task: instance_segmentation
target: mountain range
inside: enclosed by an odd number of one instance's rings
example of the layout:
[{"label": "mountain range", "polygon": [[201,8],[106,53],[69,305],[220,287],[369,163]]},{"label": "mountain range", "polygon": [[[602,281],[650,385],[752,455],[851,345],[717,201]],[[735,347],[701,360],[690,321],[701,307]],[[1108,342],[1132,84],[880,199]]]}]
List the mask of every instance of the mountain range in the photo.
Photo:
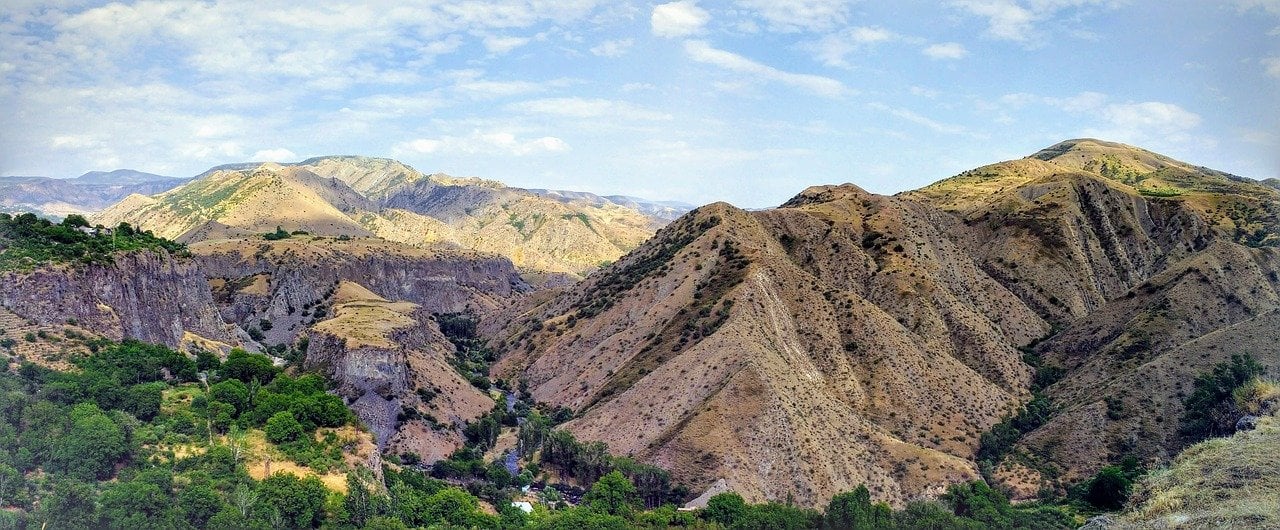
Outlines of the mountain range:
[{"label": "mountain range", "polygon": [[479,250],[504,255],[529,274],[576,279],[634,248],[651,235],[654,230],[690,208],[678,203],[656,203],[628,197],[602,197],[587,193],[511,188],[498,182],[436,174],[427,175],[394,160],[347,156],[312,158],[296,164],[234,164],[215,167],[179,187],[154,196],[133,195],[94,215],[94,220],[111,226],[125,221],[162,236],[188,242],[256,236],[278,228],[324,236],[375,237],[419,247],[444,245]]},{"label": "mountain range", "polygon": [[48,217],[59,218],[72,214],[90,214],[117,202],[131,194],[154,194],[169,190],[181,184],[185,180],[125,169],[107,172],[95,171],[86,173],[78,177],[66,179],[28,176],[0,177],[0,211],[13,213],[32,212]]},{"label": "mountain range", "polygon": [[[324,373],[388,455],[412,453],[429,462],[445,458],[466,443],[465,430],[505,396],[484,391],[492,383],[550,410],[566,410],[563,428],[585,442],[605,442],[610,452],[663,468],[693,492],[733,490],[751,502],[786,501],[812,508],[865,484],[872,498],[899,507],[915,499],[937,497],[956,484],[983,479],[1023,499],[1065,490],[1128,456],[1150,466],[1171,461],[1187,444],[1177,427],[1196,377],[1235,355],[1249,354],[1274,375],[1280,368],[1280,193],[1273,181],[1254,181],[1118,143],[1079,138],[889,197],[850,184],[812,186],[776,208],[749,211],[721,202],[694,208],[617,196],[511,188],[492,181],[426,174],[390,159],[322,156],[295,164],[222,165],[165,192],[132,195],[92,216],[92,222],[114,227],[121,221],[188,244],[187,255],[145,252],[121,256],[112,265],[59,266],[3,272],[0,306],[32,327],[75,323],[77,332],[115,339],[135,338],[187,349],[226,352],[235,346],[294,360],[296,369]],[[1036,414],[996,449],[990,435],[1031,410]],[[518,447],[513,427],[493,442],[496,454]],[[55,365],[67,351],[23,353]]]}]

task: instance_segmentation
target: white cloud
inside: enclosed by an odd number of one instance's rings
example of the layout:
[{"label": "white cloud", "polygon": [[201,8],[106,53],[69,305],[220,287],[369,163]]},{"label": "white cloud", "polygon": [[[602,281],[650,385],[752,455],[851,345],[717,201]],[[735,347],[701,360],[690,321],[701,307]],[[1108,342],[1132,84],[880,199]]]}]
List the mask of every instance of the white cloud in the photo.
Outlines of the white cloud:
[{"label": "white cloud", "polygon": [[287,149],[283,148],[259,150],[250,156],[250,161],[261,162],[287,162],[299,159],[298,155]]},{"label": "white cloud", "polygon": [[505,54],[530,42],[531,39],[527,38],[508,36],[486,36],[483,40],[483,44],[489,52],[501,55]]},{"label": "white cloud", "polygon": [[800,74],[783,71],[730,52],[714,48],[704,41],[687,41],[684,49],[692,60],[762,79],[781,83],[806,90],[825,97],[839,97],[849,92],[842,82],[831,78],[809,74]]},{"label": "white cloud", "polygon": [[1067,98],[1045,98],[1045,103],[1051,106],[1057,107],[1066,112],[1080,112],[1096,110],[1100,108],[1106,103],[1108,96],[1104,94],[1096,92],[1084,92]]},{"label": "white cloud", "polygon": [[634,42],[632,39],[619,39],[617,40],[607,40],[590,49],[591,53],[598,56],[609,57],[618,57],[624,54],[633,46]]},{"label": "white cloud", "polygon": [[[1026,43],[1031,43],[1041,37],[1037,25],[1042,22],[1053,19],[1059,12],[1066,9],[1096,6],[1107,8],[1115,8],[1123,4],[1125,0],[952,0],[951,5],[987,20],[987,35],[995,39]],[[1068,34],[1075,34],[1077,38],[1094,39],[1096,34],[1077,28],[1068,30]]]},{"label": "white cloud", "polygon": [[1017,41],[1024,41],[1029,40],[1034,27],[1035,15],[1012,0],[956,0],[953,4],[970,12],[975,15],[987,18],[988,22],[988,34],[997,39]]},{"label": "white cloud", "polygon": [[848,14],[849,0],[739,0],[737,4],[754,11],[766,22],[771,30],[784,32],[805,31],[821,31],[844,25]]},{"label": "white cloud", "polygon": [[528,101],[509,105],[508,108],[515,111],[586,119],[602,118],[641,121],[663,121],[673,119],[673,115],[637,106],[628,102],[599,99],[572,98],[551,98]]},{"label": "white cloud", "polygon": [[1266,74],[1272,77],[1280,79],[1280,56],[1270,57],[1262,59],[1261,62],[1265,69]]},{"label": "white cloud", "polygon": [[701,32],[703,28],[710,20],[710,14],[705,10],[697,6],[695,0],[682,0],[659,5],[654,7],[651,17],[651,29],[654,34],[661,37],[676,38],[685,37]]},{"label": "white cloud", "polygon": [[547,136],[531,139],[520,139],[513,133],[501,131],[489,132],[476,131],[465,137],[452,136],[444,136],[437,138],[424,138],[407,141],[393,147],[393,152],[400,154],[444,154],[483,155],[502,154],[516,156],[561,152],[570,150],[569,144],[557,137]]},{"label": "white cloud", "polygon": [[943,59],[952,60],[961,59],[967,56],[969,52],[962,44],[954,42],[947,42],[930,45],[922,50],[923,54],[933,59]]},{"label": "white cloud", "polygon": [[846,56],[861,49],[900,38],[895,32],[879,27],[855,27],[825,36],[816,42],[804,46],[813,52],[818,60],[829,66],[848,67]]},{"label": "white cloud", "polygon": [[1174,134],[1188,131],[1197,127],[1201,121],[1201,117],[1197,114],[1186,110],[1175,104],[1160,102],[1144,102],[1140,103],[1112,104],[1105,107],[1102,112],[1103,117],[1114,127],[1121,131],[1132,132],[1139,132],[1145,135],[1160,134]]}]

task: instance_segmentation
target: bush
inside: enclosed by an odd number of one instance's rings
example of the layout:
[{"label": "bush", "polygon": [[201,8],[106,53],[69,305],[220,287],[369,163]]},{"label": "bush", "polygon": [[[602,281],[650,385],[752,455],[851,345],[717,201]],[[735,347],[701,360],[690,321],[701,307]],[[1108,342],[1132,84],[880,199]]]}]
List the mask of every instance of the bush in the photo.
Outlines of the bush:
[{"label": "bush", "polygon": [[1235,390],[1263,373],[1263,368],[1249,355],[1233,355],[1230,360],[1216,365],[1210,372],[1203,373],[1194,381],[1194,392],[1184,400],[1184,413],[1181,419],[1180,432],[1188,445],[1209,437],[1229,435],[1234,432],[1235,423],[1240,415],[1234,399]]},{"label": "bush", "polygon": [[1090,504],[1100,509],[1109,510],[1117,510],[1123,507],[1131,492],[1132,483],[1122,468],[1116,466],[1109,466],[1104,468],[1089,481],[1085,498]]}]

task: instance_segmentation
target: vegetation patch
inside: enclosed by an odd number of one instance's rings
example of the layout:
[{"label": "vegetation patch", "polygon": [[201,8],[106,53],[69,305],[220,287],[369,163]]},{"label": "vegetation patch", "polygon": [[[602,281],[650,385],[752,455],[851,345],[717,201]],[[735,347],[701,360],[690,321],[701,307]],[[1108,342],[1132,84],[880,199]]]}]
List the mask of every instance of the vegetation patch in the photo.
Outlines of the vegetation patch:
[{"label": "vegetation patch", "polygon": [[72,214],[57,224],[29,213],[14,216],[0,212],[0,270],[28,270],[51,263],[94,264],[111,263],[117,252],[158,250],[180,255],[187,255],[186,245],[156,237],[149,231],[138,231],[127,223],[122,223],[113,229],[100,226],[91,228],[83,216]]}]

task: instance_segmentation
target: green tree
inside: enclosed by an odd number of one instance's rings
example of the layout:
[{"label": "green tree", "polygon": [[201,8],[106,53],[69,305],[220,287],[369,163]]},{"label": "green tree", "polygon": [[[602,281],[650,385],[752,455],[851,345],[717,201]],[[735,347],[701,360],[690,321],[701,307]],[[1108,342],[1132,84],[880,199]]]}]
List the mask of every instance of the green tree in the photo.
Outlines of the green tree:
[{"label": "green tree", "polygon": [[847,530],[880,529],[889,527],[892,523],[892,511],[885,503],[872,504],[869,491],[863,484],[853,491],[839,494],[831,499],[826,510],[823,525],[824,529],[835,530]]},{"label": "green tree", "polygon": [[1085,496],[1085,500],[1097,508],[1108,510],[1117,510],[1123,507],[1131,492],[1132,483],[1123,469],[1117,466],[1109,466],[1104,468],[1089,481]]},{"label": "green tree", "polygon": [[100,500],[100,513],[104,524],[109,528],[126,530],[163,529],[174,528],[176,519],[170,509],[173,505],[169,493],[152,483],[140,480],[134,480],[115,484],[107,488],[102,494]]},{"label": "green tree", "polygon": [[134,385],[127,390],[121,408],[143,421],[151,421],[160,411],[163,391],[166,387],[165,383],[155,382]]},{"label": "green tree", "polygon": [[72,408],[71,415],[71,428],[66,435],[53,440],[50,464],[51,470],[84,480],[109,478],[113,472],[115,463],[125,456],[128,451],[125,436],[121,428],[93,403],[82,403]]},{"label": "green tree", "polygon": [[231,351],[220,369],[220,375],[225,378],[235,378],[247,384],[254,379],[264,382],[272,381],[281,370],[274,366],[268,357],[258,354],[252,354],[238,348]]},{"label": "green tree", "polygon": [[209,391],[210,399],[227,403],[233,406],[237,414],[247,411],[249,406],[249,394],[247,385],[238,379],[228,379],[210,386]]},{"label": "green tree", "polygon": [[640,499],[634,484],[620,472],[615,470],[605,475],[595,482],[583,499],[583,504],[589,508],[598,512],[625,517],[629,517],[632,513],[640,507]]},{"label": "green tree", "polygon": [[425,507],[432,522],[461,526],[467,526],[478,509],[477,499],[464,491],[455,487],[443,488],[425,500]]},{"label": "green tree", "polygon": [[181,509],[183,518],[190,524],[198,528],[203,528],[208,524],[209,520],[226,506],[216,492],[208,484],[194,484],[186,487],[178,495],[178,505]]},{"label": "green tree", "polygon": [[101,527],[96,508],[97,494],[93,486],[74,480],[56,480],[53,485],[52,492],[42,498],[39,512],[35,518],[43,523],[43,527],[52,529],[87,530]]},{"label": "green tree", "polygon": [[739,494],[732,492],[727,492],[715,495],[709,499],[706,506],[701,512],[701,517],[709,521],[714,522],[726,527],[731,527],[745,520],[749,507]]},{"label": "green tree", "polygon": [[303,426],[294,417],[292,413],[288,412],[279,412],[269,418],[266,424],[265,433],[268,440],[275,444],[281,444],[294,441],[301,437],[304,433]]},{"label": "green tree", "polygon": [[283,518],[286,524],[292,528],[311,528],[319,525],[324,519],[324,503],[327,496],[327,491],[323,483],[315,475],[300,479],[295,475],[287,473],[277,473],[258,483],[258,492],[265,507],[277,511]]},{"label": "green tree", "polygon": [[1233,396],[1235,389],[1246,383],[1254,377],[1262,374],[1265,370],[1250,355],[1232,355],[1230,360],[1216,365],[1212,370],[1197,377],[1192,394],[1184,400],[1184,413],[1181,419],[1180,431],[1188,445],[1209,437],[1228,435],[1232,433],[1239,414],[1235,407]]}]

